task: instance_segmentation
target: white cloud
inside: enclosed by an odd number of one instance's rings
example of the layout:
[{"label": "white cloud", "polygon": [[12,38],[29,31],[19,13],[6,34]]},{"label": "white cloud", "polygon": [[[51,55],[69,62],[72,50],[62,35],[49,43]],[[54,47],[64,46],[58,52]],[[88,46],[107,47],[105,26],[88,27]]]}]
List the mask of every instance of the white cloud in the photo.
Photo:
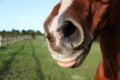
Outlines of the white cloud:
[{"label": "white cloud", "polygon": [[25,18],[21,18],[17,20],[20,22],[26,22],[26,19]]},{"label": "white cloud", "polygon": [[0,21],[0,25],[4,23],[1,19]]},{"label": "white cloud", "polygon": [[17,23],[31,23],[40,21],[40,18],[26,18],[22,17],[18,19]]}]

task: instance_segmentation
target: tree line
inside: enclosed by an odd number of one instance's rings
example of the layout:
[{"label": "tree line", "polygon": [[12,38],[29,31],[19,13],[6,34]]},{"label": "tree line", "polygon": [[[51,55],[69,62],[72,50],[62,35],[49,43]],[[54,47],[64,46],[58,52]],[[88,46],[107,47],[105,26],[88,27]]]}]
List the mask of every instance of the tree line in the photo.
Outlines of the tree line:
[{"label": "tree line", "polygon": [[29,35],[33,37],[38,36],[36,35],[40,36],[38,35],[42,35],[44,34],[39,31],[40,30],[35,31],[30,29],[31,30],[23,30],[21,31],[13,29],[14,30],[9,31],[5,31],[7,30],[0,31],[0,35],[5,36],[15,36],[22,35],[20,36],[25,35]]}]

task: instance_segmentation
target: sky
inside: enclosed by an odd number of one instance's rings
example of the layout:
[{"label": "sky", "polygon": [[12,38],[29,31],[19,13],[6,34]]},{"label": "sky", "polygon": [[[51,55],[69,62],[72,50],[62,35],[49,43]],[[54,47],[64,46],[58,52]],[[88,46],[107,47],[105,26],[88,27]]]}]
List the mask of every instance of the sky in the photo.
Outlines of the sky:
[{"label": "sky", "polygon": [[43,28],[43,24],[46,18],[50,13],[53,8],[60,0],[0,0],[0,31],[4,30],[9,31],[11,31],[13,29],[20,30],[20,31],[24,29],[25,30],[31,29],[35,30],[39,30],[43,33],[44,32]]}]

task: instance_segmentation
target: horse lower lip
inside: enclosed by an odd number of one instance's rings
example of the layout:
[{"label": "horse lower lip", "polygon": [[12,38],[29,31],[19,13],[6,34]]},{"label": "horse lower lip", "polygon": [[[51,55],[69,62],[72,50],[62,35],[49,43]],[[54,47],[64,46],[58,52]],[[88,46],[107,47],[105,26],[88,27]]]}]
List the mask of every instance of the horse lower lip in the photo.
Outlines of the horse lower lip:
[{"label": "horse lower lip", "polygon": [[67,68],[71,68],[75,65],[77,61],[75,60],[68,62],[63,62],[57,61],[57,64],[62,67]]}]

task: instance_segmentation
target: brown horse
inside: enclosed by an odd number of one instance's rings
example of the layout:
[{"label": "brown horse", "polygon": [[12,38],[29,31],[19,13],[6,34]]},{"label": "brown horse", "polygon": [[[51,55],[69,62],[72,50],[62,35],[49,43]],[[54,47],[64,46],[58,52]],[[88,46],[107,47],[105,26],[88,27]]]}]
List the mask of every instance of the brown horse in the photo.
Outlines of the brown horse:
[{"label": "brown horse", "polygon": [[95,75],[95,80],[120,80],[120,0],[61,0],[54,8],[46,20],[44,24],[45,35],[46,35],[49,48],[50,51],[52,56],[57,63],[58,64],[63,67],[68,68],[72,68],[77,67],[83,62],[89,51],[91,46],[91,44],[99,35],[100,40],[100,44],[102,52],[102,60],[101,60]]}]

